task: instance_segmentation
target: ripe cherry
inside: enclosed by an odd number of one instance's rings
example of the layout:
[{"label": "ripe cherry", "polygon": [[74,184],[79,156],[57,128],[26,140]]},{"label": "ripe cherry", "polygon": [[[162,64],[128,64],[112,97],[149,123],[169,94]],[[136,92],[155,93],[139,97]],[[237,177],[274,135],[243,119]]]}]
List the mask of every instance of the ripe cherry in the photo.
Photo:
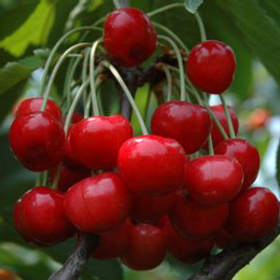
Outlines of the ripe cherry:
[{"label": "ripe cherry", "polygon": [[28,169],[35,171],[42,171],[50,169],[54,167],[62,160],[65,141],[65,136],[63,128],[61,124],[47,113],[39,112],[37,113],[29,114],[20,116],[15,119],[10,129],[9,137],[11,149],[20,162]]},{"label": "ripe cherry", "polygon": [[166,240],[165,235],[163,230],[156,226],[148,224],[137,224],[132,227],[131,234],[131,238],[129,246],[127,251],[121,258],[122,262],[129,267],[135,270],[147,270],[152,269],[156,267],[164,260],[166,253]]},{"label": "ripe cherry", "polygon": [[185,237],[189,237],[199,239],[203,239],[215,236],[222,228],[226,221],[228,217],[228,213],[229,209],[228,204],[223,204],[216,206],[202,206],[191,200],[189,198],[179,197],[176,202],[170,214],[170,219],[172,223],[176,229],[181,235]]},{"label": "ripe cherry", "polygon": [[210,41],[205,41],[199,44],[192,49],[189,55],[188,59],[186,63],[186,71],[189,78],[194,85],[201,90],[209,93],[216,94],[220,94],[224,92],[231,84],[234,76],[236,66],[235,57],[233,50],[227,45],[225,43],[213,40],[208,40]]},{"label": "ripe cherry", "polygon": [[15,228],[24,239],[29,242],[44,246],[50,246],[63,241],[72,236],[74,232],[74,228],[67,219],[65,214],[63,205],[64,199],[64,195],[58,191],[45,187],[37,187],[24,194],[23,197],[16,203],[14,210],[14,220]]},{"label": "ripe cherry", "polygon": [[133,138],[125,142],[119,151],[118,162],[118,169],[127,184],[131,190],[140,195],[153,196],[158,196],[165,195],[180,188],[183,184],[183,180],[186,156],[185,155],[183,149],[178,142],[172,139],[163,138],[158,136],[150,135],[148,136],[141,136]]},{"label": "ripe cherry", "polygon": [[174,139],[178,141],[182,145],[185,150],[186,154],[191,154],[199,150],[207,140],[211,129],[211,120],[206,110],[201,106],[182,101],[171,101],[163,104],[157,108],[153,115],[151,123],[152,132],[157,135]]},{"label": "ripe cherry", "polygon": [[69,189],[66,195],[64,204],[67,217],[76,227],[82,231],[97,234],[111,230],[121,225],[128,217],[131,206],[131,197],[121,177],[116,173],[110,172],[106,172],[95,176],[84,179]]},{"label": "ripe cherry", "polygon": [[215,148],[215,153],[218,154],[225,155],[229,157],[235,158],[240,164],[243,170],[244,176],[244,181],[241,189],[245,189],[252,185],[256,178],[260,167],[260,156],[258,150],[248,141],[244,139],[230,139],[222,142]]},{"label": "ripe cherry", "polygon": [[118,153],[120,148],[125,141],[133,136],[133,129],[128,120],[121,115],[109,116],[111,117],[101,116],[92,117],[83,120],[73,126],[69,134],[70,147],[74,157],[75,158],[84,165],[91,169],[112,168],[116,167]]},{"label": "ripe cherry", "polygon": [[133,8],[122,8],[113,12],[106,18],[104,30],[104,44],[110,57],[117,63],[122,66],[129,67],[137,66],[149,58],[155,50],[157,43],[157,35],[148,17],[140,10]]},{"label": "ripe cherry", "polygon": [[229,247],[234,245],[236,242],[237,241],[232,234],[229,233],[227,229],[223,228],[219,233],[215,239],[215,244],[220,248],[225,249]]},{"label": "ripe cherry", "polygon": [[238,161],[227,156],[215,155],[213,156],[207,156],[201,157],[188,163],[186,169],[185,178],[188,191],[190,196],[201,205],[216,205],[228,202],[235,198],[241,189],[243,181],[243,171]]},{"label": "ripe cherry", "polygon": [[241,241],[254,241],[267,235],[273,230],[277,223],[279,214],[279,206],[278,201],[276,197],[272,192],[267,189],[260,187],[250,188],[241,193],[230,205],[230,212],[228,221],[227,228],[232,235],[236,238]]},{"label": "ripe cherry", "polygon": [[[35,97],[33,98],[29,98],[22,101],[18,107],[16,111],[16,117],[28,114],[40,112],[41,111],[41,107],[43,103],[43,98],[41,97]],[[46,108],[44,112],[50,115],[58,121],[61,122],[62,120],[62,113],[58,105],[53,101],[49,99],[47,101]]]}]

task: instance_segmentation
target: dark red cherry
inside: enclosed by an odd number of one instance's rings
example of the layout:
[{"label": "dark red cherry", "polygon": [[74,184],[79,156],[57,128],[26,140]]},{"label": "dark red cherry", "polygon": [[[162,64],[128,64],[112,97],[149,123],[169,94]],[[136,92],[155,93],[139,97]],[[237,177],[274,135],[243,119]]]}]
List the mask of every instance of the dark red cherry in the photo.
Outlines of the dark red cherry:
[{"label": "dark red cherry", "polygon": [[225,249],[229,247],[234,245],[237,241],[232,234],[229,233],[227,229],[223,228],[219,233],[215,239],[215,244],[220,248]]},{"label": "dark red cherry", "polygon": [[201,260],[209,255],[214,243],[212,238],[204,240],[196,240],[179,235],[173,228],[169,221],[165,226],[165,230],[167,238],[167,250],[177,259],[185,263],[195,263]]},{"label": "dark red cherry", "polygon": [[224,92],[231,84],[234,76],[236,65],[234,52],[229,46],[222,42],[211,40],[202,42],[194,47],[191,51],[189,55],[188,59],[186,63],[186,71],[189,78],[194,85],[198,88],[208,93],[216,94],[220,94]]},{"label": "dark red cherry", "polygon": [[94,252],[92,256],[95,258],[103,260],[106,259],[111,259],[119,257],[125,253],[128,250],[130,243],[132,224],[130,220],[126,220],[126,222],[115,229],[102,234],[101,233],[100,240],[100,244]]},{"label": "dark red cherry", "polygon": [[14,208],[14,220],[15,228],[22,237],[28,241],[38,245],[49,246],[56,244],[63,241],[72,236],[74,232],[74,228],[67,219],[65,214],[63,205],[64,199],[64,195],[58,191],[45,187],[37,187],[24,194],[23,196],[17,203]]},{"label": "dark red cherry", "polygon": [[110,57],[117,63],[122,66],[129,67],[137,66],[149,58],[155,50],[157,43],[157,35],[147,15],[146,15],[140,10],[133,8],[121,8],[109,14],[106,19],[104,29],[104,45]]},{"label": "dark red cherry", "polygon": [[200,239],[203,239],[215,236],[222,228],[226,221],[228,217],[228,213],[229,209],[228,204],[223,204],[216,206],[202,206],[191,200],[187,198],[179,197],[176,202],[170,214],[170,219],[172,223],[176,229],[182,236]]},{"label": "dark red cherry", "polygon": [[215,153],[218,154],[225,155],[229,157],[235,158],[240,164],[243,170],[244,176],[244,181],[241,189],[245,189],[252,185],[256,178],[260,167],[260,156],[258,151],[255,146],[248,141],[244,139],[230,139],[222,142],[215,148]]},{"label": "dark red cherry", "polygon": [[148,136],[141,136],[130,139],[124,143],[120,150],[118,157],[118,169],[127,184],[131,190],[140,195],[153,196],[158,196],[165,195],[178,189],[183,185],[183,180],[186,156],[185,155],[183,149],[178,142],[172,139],[163,138],[158,136],[150,135]]},{"label": "dark red cherry", "polygon": [[10,145],[13,152],[20,162],[28,169],[35,171],[42,171],[50,169],[54,167],[62,160],[65,141],[65,136],[63,128],[61,124],[47,113],[38,112],[36,113],[20,116],[15,119],[10,129],[9,136]]},{"label": "dark red cherry", "polygon": [[92,117],[83,120],[73,126],[69,134],[70,145],[74,158],[75,158],[84,165],[91,169],[112,168],[116,167],[118,153],[120,148],[125,141],[133,136],[133,131],[132,127],[127,119],[120,115],[110,116],[111,117],[101,116]]},{"label": "dark red cherry", "polygon": [[74,124],[75,124],[84,119],[84,116],[81,114],[77,112],[74,112],[72,116],[71,123]]},{"label": "dark red cherry", "polygon": [[[41,107],[43,103],[43,98],[41,97],[35,97],[33,98],[29,98],[22,101],[18,107],[16,111],[16,117],[28,114],[40,112],[41,111]],[[49,99],[48,100],[46,106],[46,108],[44,112],[47,113],[60,122],[62,121],[62,113],[58,105],[53,101]]]},{"label": "dark red cherry", "polygon": [[267,189],[260,187],[250,188],[241,193],[230,205],[230,212],[228,221],[227,228],[232,235],[239,240],[244,241],[253,241],[263,237],[269,234],[274,228],[277,224],[279,213],[279,206],[278,201],[276,197],[272,192]]},{"label": "dark red cherry", "polygon": [[189,195],[198,203],[202,205],[216,205],[226,203],[235,198],[241,189],[243,181],[243,171],[241,166],[237,160],[228,156],[215,155],[211,156],[204,156],[190,162],[187,165],[185,176],[186,183]]},{"label": "dark red cherry", "polygon": [[84,232],[88,232],[96,234],[112,230],[122,224],[128,217],[131,206],[131,197],[121,177],[117,173],[109,172],[105,172],[93,177],[90,177],[81,181],[69,189],[66,195],[64,204],[67,217],[77,228]]},{"label": "dark red cherry", "polygon": [[135,270],[149,270],[154,268],[161,264],[165,257],[166,253],[166,240],[165,235],[163,230],[156,226],[148,224],[137,224],[132,227],[130,243],[127,251],[121,258],[122,262],[127,266]]},{"label": "dark red cherry", "polygon": [[183,147],[186,153],[187,154],[191,154],[199,150],[207,140],[208,137],[211,130],[211,120],[207,112],[203,107],[183,101],[171,101],[165,103],[158,107],[154,113],[152,118],[151,123],[152,132],[157,135],[174,139],[178,141]]}]

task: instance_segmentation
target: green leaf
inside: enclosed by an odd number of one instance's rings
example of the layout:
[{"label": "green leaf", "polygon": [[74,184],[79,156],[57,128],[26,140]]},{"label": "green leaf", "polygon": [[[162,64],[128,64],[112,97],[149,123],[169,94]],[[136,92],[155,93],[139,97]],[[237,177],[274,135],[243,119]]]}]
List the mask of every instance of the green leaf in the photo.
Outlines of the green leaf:
[{"label": "green leaf", "polygon": [[277,168],[276,173],[276,177],[278,184],[279,187],[280,185],[280,140],[279,142],[277,151],[276,164],[276,170]]},{"label": "green leaf", "polygon": [[185,4],[186,8],[189,12],[194,14],[200,6],[202,3],[203,5],[203,1],[205,0],[186,0]]}]

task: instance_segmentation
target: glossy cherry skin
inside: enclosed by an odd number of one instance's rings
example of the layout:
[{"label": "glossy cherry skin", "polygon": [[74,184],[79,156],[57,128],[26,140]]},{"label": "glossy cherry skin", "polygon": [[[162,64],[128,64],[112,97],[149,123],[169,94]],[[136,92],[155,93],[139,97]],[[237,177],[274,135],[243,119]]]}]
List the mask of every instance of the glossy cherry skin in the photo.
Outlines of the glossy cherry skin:
[{"label": "glossy cherry skin", "polygon": [[163,104],[156,109],[153,115],[151,122],[151,126],[153,134],[174,139],[178,141],[183,147],[186,153],[187,154],[191,154],[199,150],[207,140],[210,133],[212,123],[210,118],[207,112],[203,107],[183,101],[171,101]]},{"label": "glossy cherry skin", "polygon": [[157,43],[157,35],[147,15],[146,15],[140,10],[133,8],[121,8],[109,14],[106,19],[104,29],[104,45],[110,57],[119,65],[127,67],[133,67],[139,65],[150,57],[155,50]]},{"label": "glossy cherry skin", "polygon": [[101,116],[92,117],[83,120],[73,126],[69,134],[70,147],[75,158],[84,165],[91,169],[114,168],[117,163],[117,156],[120,148],[125,141],[133,136],[133,131],[132,127],[127,119],[120,115],[110,116],[111,117]]},{"label": "glossy cherry skin", "polygon": [[260,156],[258,151],[255,146],[248,141],[244,139],[231,139],[221,142],[215,149],[215,153],[228,156],[237,159],[240,164],[243,170],[244,175],[244,179],[242,189],[245,189],[251,186],[255,180],[258,174],[260,166]]},{"label": "glossy cherry skin", "polygon": [[272,232],[277,224],[279,213],[279,206],[278,201],[276,197],[272,192],[267,189],[260,187],[250,188],[241,193],[230,205],[230,212],[228,221],[227,228],[232,235],[236,238],[241,241],[254,241],[267,235]]},{"label": "glossy cherry skin", "polygon": [[154,268],[161,264],[165,257],[166,253],[166,240],[164,232],[162,229],[156,226],[148,224],[138,224],[133,226],[131,232],[131,237],[129,246],[127,251],[121,258],[122,262],[127,266],[135,270],[149,270]]},{"label": "glossy cherry skin", "polygon": [[47,113],[38,112],[38,113],[29,114],[20,116],[15,119],[10,129],[9,136],[10,146],[13,152],[20,162],[28,169],[34,171],[42,171],[50,169],[54,167],[62,160],[65,141],[65,136],[63,128],[61,124]]},{"label": "glossy cherry skin", "polygon": [[228,156],[215,155],[211,156],[207,156],[201,157],[188,163],[186,170],[185,177],[187,188],[190,196],[201,205],[216,205],[226,203],[235,198],[240,191],[243,181],[243,171],[241,166],[237,160]]},{"label": "glossy cherry skin", "polygon": [[195,263],[199,261],[208,256],[214,244],[213,238],[208,239],[204,240],[196,240],[179,235],[173,228],[169,221],[165,226],[165,230],[167,238],[167,250],[178,260],[185,263]]},{"label": "glossy cherry skin", "polygon": [[128,219],[121,225],[115,229],[102,234],[101,233],[100,239],[100,243],[96,250],[94,252],[92,256],[94,258],[103,260],[107,259],[111,259],[119,257],[125,253],[128,249],[130,244],[132,225],[133,226],[129,219]]},{"label": "glossy cherry skin", "polygon": [[37,187],[24,194],[23,196],[17,203],[14,208],[14,224],[16,229],[21,236],[29,242],[44,246],[50,246],[61,242],[72,236],[74,233],[74,227],[67,219],[65,214],[63,205],[64,199],[64,195],[58,191],[45,187]]},{"label": "glossy cherry skin", "polygon": [[137,195],[134,197],[133,204],[130,216],[132,220],[133,221],[139,223],[156,223],[160,218],[169,213],[175,202],[177,197],[176,193],[172,193],[165,196],[155,197],[141,196]]},{"label": "glossy cherry skin", "polygon": [[183,149],[178,142],[174,140],[152,135],[142,136],[133,138],[125,142],[119,151],[118,160],[118,169],[130,189],[134,192],[140,195],[153,196],[161,196],[172,192],[180,188],[183,184],[183,180],[186,156],[185,155]]},{"label": "glossy cherry skin", "polygon": [[193,201],[188,198],[186,198],[182,197],[178,197],[177,201],[170,214],[170,219],[173,225],[180,234],[185,237],[189,237],[198,239],[202,239],[209,238],[214,236],[220,231],[227,220],[228,216],[229,208],[228,204],[223,204],[216,206],[202,206]]},{"label": "glossy cherry skin", "polygon": [[128,217],[131,206],[131,196],[119,174],[111,172],[105,172],[98,175],[84,179],[72,187],[67,191],[64,204],[67,217],[76,227],[82,231],[97,234],[112,230],[122,224]]},{"label": "glossy cherry skin", "polygon": [[235,55],[232,49],[227,45],[225,43],[213,40],[208,40],[210,41],[205,41],[195,46],[191,51],[189,55],[188,59],[186,63],[186,71],[189,78],[194,85],[201,90],[209,93],[216,94],[220,94],[224,92],[231,85],[234,75],[236,67]]}]

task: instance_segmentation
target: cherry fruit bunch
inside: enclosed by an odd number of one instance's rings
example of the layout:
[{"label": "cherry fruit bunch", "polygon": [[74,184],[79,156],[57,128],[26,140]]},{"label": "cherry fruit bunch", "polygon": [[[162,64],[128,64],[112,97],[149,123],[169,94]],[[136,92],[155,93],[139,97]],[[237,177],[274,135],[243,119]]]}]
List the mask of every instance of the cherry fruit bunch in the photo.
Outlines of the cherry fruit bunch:
[{"label": "cherry fruit bunch", "polygon": [[[222,94],[232,83],[236,65],[233,50],[223,42],[206,39],[189,51],[181,40],[166,27],[152,23],[147,15],[135,8],[121,8],[108,15],[105,20],[103,37],[93,43],[83,42],[73,46],[63,53],[53,69],[43,97],[25,99],[18,107],[15,119],[10,129],[10,145],[15,156],[29,170],[39,172],[37,186],[23,195],[14,207],[14,221],[16,230],[26,241],[41,246],[51,246],[82,233],[100,234],[100,244],[92,256],[99,259],[121,258],[122,263],[133,269],[140,270],[151,269],[159,265],[165,258],[167,251],[182,262],[193,263],[207,257],[215,244],[223,248],[242,242],[253,242],[269,234],[277,224],[279,211],[278,200],[272,192],[262,187],[252,187],[259,171],[260,157],[256,148],[247,140],[236,137],[238,130],[238,119],[233,109],[227,106]],[[170,56],[171,63],[155,63],[155,70],[166,77],[168,92],[163,103],[154,111],[151,121],[151,133],[149,135],[129,88],[117,69],[128,71],[150,58],[157,46],[162,47],[165,57]],[[135,111],[143,131],[142,135],[134,137],[133,128],[128,118],[120,114],[109,116],[100,115],[98,99],[99,88],[106,79],[114,79]],[[49,93],[58,70],[66,58],[70,58],[65,85],[65,102],[61,108],[49,98]],[[43,79],[44,83],[58,47],[74,32],[103,30],[95,26],[81,27],[66,34],[55,46],[46,65]],[[180,100],[172,101],[172,87],[175,82],[174,75],[180,74]],[[210,106],[207,100],[210,94],[217,94],[221,99],[222,105]],[[81,60],[83,64],[82,76],[76,82],[74,75]],[[84,117],[74,111],[81,102],[84,106]],[[156,34],[154,26],[171,36],[169,37]]]}]

